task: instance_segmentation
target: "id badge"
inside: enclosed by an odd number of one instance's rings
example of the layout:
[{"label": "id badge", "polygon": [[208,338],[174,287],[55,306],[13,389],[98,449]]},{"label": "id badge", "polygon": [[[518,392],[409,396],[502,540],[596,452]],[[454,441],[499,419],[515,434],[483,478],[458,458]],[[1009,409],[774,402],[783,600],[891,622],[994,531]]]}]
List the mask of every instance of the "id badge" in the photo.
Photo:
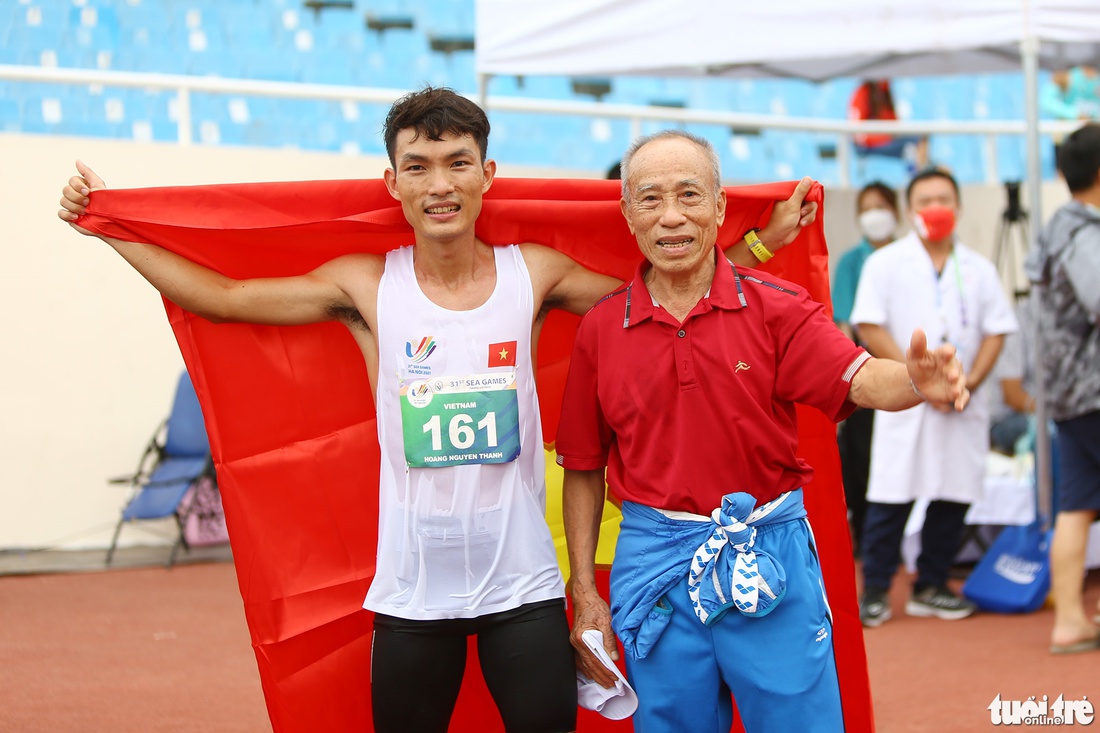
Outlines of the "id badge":
[{"label": "id badge", "polygon": [[515,460],[520,451],[518,403],[515,370],[506,373],[478,374],[455,377],[447,376],[406,381],[400,385],[400,399],[405,457],[408,466],[426,468],[476,464],[506,463]]}]

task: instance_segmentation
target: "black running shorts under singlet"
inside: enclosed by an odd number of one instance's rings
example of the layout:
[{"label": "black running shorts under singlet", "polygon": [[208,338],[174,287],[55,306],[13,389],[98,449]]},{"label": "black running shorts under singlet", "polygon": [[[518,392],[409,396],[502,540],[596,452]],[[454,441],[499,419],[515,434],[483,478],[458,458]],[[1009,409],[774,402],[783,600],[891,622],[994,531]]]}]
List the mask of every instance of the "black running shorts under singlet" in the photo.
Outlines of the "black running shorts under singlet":
[{"label": "black running shorts under singlet", "polygon": [[446,733],[466,667],[467,636],[476,634],[479,662],[488,688],[498,708],[508,733],[561,733],[576,729],[577,697],[574,660],[563,598],[523,605],[513,610],[471,619],[409,620],[379,614],[375,615],[371,670],[371,687],[374,726],[376,733]]}]

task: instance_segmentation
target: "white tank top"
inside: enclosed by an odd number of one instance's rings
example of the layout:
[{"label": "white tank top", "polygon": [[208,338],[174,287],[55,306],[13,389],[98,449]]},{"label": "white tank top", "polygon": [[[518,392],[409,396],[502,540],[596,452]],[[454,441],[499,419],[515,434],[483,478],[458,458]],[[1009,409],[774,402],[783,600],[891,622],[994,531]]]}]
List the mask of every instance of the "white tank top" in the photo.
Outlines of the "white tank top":
[{"label": "white tank top", "polygon": [[413,247],[389,251],[379,287],[377,304],[379,361],[376,401],[381,458],[377,568],[363,607],[372,611],[413,620],[476,617],[515,608],[523,604],[564,597],[564,584],[545,517],[545,459],[530,346],[534,303],[533,288],[519,246],[494,247],[496,278],[495,290],[484,304],[470,311],[452,311],[434,304],[422,293],[413,270]]}]

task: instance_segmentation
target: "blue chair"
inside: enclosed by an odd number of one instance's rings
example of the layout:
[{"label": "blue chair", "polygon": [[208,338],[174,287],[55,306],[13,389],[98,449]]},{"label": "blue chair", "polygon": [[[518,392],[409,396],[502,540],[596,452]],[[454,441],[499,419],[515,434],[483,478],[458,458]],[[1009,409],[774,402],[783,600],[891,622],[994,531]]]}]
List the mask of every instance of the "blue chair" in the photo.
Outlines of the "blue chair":
[{"label": "blue chair", "polygon": [[110,483],[127,484],[132,491],[114,532],[106,558],[106,565],[110,567],[123,524],[147,520],[175,518],[177,533],[167,564],[173,566],[180,546],[189,551],[183,530],[194,501],[181,508],[190,487],[203,477],[212,478],[214,474],[208,440],[199,403],[189,376],[185,371],[180,377],[170,414],[147,445],[139,462],[137,471],[131,476],[110,479]]}]

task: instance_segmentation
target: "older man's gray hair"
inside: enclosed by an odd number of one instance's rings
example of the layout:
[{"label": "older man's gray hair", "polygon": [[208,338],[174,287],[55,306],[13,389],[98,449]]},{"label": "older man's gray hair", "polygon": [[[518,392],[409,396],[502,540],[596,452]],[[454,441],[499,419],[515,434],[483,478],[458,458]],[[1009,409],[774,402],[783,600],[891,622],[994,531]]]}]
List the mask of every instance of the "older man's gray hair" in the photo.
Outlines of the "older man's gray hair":
[{"label": "older man's gray hair", "polygon": [[621,163],[621,190],[623,199],[627,198],[630,169],[633,157],[640,149],[649,143],[657,140],[677,138],[687,140],[697,145],[705,152],[711,163],[715,192],[721,187],[721,177],[719,157],[713,145],[707,140],[697,135],[682,130],[665,130],[649,135],[640,137],[634,141],[623,155]]}]

